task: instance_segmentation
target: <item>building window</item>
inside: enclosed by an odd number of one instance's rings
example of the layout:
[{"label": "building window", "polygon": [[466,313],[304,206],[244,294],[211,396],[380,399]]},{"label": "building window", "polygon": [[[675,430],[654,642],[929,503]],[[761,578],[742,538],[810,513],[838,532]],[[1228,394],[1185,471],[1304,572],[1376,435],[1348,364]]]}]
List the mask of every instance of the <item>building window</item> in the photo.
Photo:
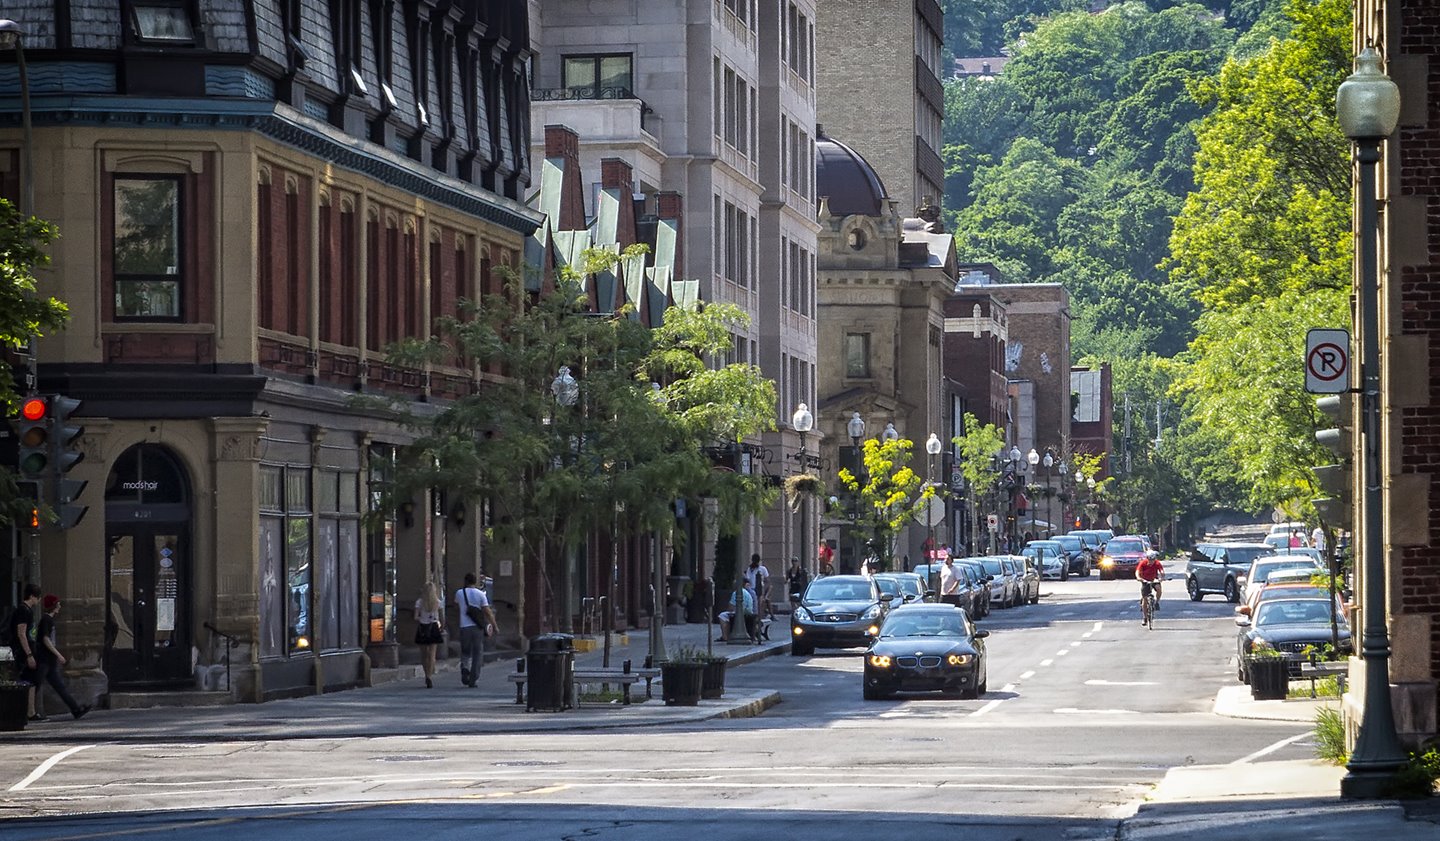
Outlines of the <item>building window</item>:
[{"label": "building window", "polygon": [[617,55],[596,55],[564,56],[562,67],[562,86],[573,95],[584,98],[615,98],[621,95],[628,96],[633,94],[632,54]]},{"label": "building window", "polygon": [[865,378],[870,376],[870,333],[847,333],[845,339],[845,354],[846,376],[853,378]]},{"label": "building window", "polygon": [[310,494],[311,472],[307,467],[261,466],[260,489],[262,563],[262,600],[268,608],[262,612],[261,654],[266,655],[305,653],[313,648],[312,529]]},{"label": "building window", "polygon": [[114,247],[115,309],[117,318],[144,319],[179,319],[181,312],[182,261],[181,184],[179,178],[163,177],[116,178],[114,186]]},{"label": "building window", "polygon": [[168,46],[195,43],[194,27],[185,3],[180,0],[169,2],[156,0],[153,2],[133,3],[132,8],[134,34],[139,41],[162,43]]}]

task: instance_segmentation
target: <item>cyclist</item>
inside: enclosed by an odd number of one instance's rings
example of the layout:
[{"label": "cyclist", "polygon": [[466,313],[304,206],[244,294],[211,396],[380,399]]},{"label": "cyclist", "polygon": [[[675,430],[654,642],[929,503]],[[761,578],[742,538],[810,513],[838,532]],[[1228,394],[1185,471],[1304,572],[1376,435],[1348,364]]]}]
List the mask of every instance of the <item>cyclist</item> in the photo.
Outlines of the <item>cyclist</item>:
[{"label": "cyclist", "polygon": [[1143,612],[1143,600],[1146,593],[1153,590],[1155,601],[1155,609],[1158,613],[1164,575],[1164,568],[1157,555],[1148,553],[1138,562],[1135,575],[1141,584],[1142,614]]}]

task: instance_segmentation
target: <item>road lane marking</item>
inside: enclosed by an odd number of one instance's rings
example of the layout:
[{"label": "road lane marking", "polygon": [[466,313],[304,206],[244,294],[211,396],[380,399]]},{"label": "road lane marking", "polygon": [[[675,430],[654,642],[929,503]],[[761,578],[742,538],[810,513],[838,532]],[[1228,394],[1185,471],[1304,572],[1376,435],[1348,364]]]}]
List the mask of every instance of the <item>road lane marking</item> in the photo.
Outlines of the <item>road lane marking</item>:
[{"label": "road lane marking", "polygon": [[50,757],[32,771],[26,778],[9,788],[12,792],[24,790],[37,781],[54,766],[64,759],[80,751],[95,746],[93,745],[81,745],[67,749]]},{"label": "road lane marking", "polygon": [[969,717],[978,717],[992,710],[1001,704],[1005,699],[996,698],[990,701],[972,713],[971,713]]},{"label": "road lane marking", "polygon": [[1090,709],[1068,708],[1057,708],[1052,711],[1057,714],[1087,714],[1110,715],[1139,715],[1135,711],[1120,709]]},{"label": "road lane marking", "polygon": [[1096,621],[1092,628],[1092,633],[1100,631],[1104,624],[1102,619],[1102,621]]},{"label": "road lane marking", "polygon": [[1158,685],[1158,682],[1152,682],[1140,681],[1128,682],[1112,681],[1100,679],[1085,680],[1085,685],[1100,686],[1118,686],[1125,687],[1148,686]]},{"label": "road lane marking", "polygon": [[1042,667],[1048,667],[1053,665],[1053,659],[1047,659],[1041,661],[1039,665]]},{"label": "road lane marking", "polygon": [[1016,688],[1016,684],[1012,683],[1007,683],[1002,687],[1001,691],[1007,693],[1013,692]]},{"label": "road lane marking", "polygon": [[1299,741],[1312,735],[1312,731],[1308,730],[1294,736],[1279,741],[1232,762],[1231,765],[1247,764],[1277,751],[1295,742]]},{"label": "road lane marking", "polygon": [[1082,634],[1082,639],[1087,639],[1091,638],[1094,632],[1093,631],[1089,631]]},{"label": "road lane marking", "polygon": [[1056,655],[1058,657],[1064,656],[1069,653],[1069,649],[1063,649],[1058,651]]},{"label": "road lane marking", "polygon": [[1035,675],[1035,670],[1030,670],[1023,673],[1022,674],[1019,679],[1022,681],[1027,680]]}]

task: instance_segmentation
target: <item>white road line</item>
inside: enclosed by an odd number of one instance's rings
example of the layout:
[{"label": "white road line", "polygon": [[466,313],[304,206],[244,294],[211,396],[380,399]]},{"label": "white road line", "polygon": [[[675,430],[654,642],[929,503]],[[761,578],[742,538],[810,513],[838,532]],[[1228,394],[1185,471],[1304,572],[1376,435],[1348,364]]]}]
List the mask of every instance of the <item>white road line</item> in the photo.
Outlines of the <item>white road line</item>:
[{"label": "white road line", "polygon": [[1047,667],[1053,665],[1053,659],[1047,659],[1041,661],[1039,665],[1042,667]]},{"label": "white road line", "polygon": [[998,698],[988,702],[984,705],[972,713],[971,713],[969,717],[978,717],[992,710],[1001,704],[1005,699]]},{"label": "white road line", "polygon": [[1013,692],[1016,688],[1016,684],[1012,683],[1007,683],[1002,687],[1001,691],[1007,693]]},{"label": "white road line", "polygon": [[1097,632],[1103,627],[1103,621],[1096,621],[1093,626],[1092,633]]},{"label": "white road line", "polygon": [[1081,635],[1083,639],[1087,639],[1091,638],[1094,632],[1092,630]]},{"label": "white road line", "polygon": [[1312,735],[1312,731],[1308,730],[1294,736],[1279,741],[1234,761],[1229,764],[1236,765],[1247,764],[1277,751],[1293,743]]},{"label": "white road line", "polygon": [[1085,680],[1085,685],[1098,686],[1118,686],[1125,687],[1148,686],[1158,685],[1158,682],[1146,682],[1142,681],[1132,682],[1121,682],[1098,679]]},{"label": "white road line", "polygon": [[1063,649],[1058,651],[1056,655],[1058,657],[1067,655],[1069,653],[1069,649]]},{"label": "white road line", "polygon": [[1030,670],[1023,673],[1022,674],[1019,679],[1022,681],[1027,680],[1035,675],[1035,670]]},{"label": "white road line", "polygon": [[1111,715],[1139,715],[1134,711],[1119,709],[1090,709],[1068,708],[1058,708],[1052,711],[1057,714],[1088,714]]},{"label": "white road line", "polygon": [[1070,645],[1072,648],[1081,645],[1081,640],[1076,640],[1078,641],[1073,641]]},{"label": "white road line", "polygon": [[10,787],[9,791],[15,792],[24,790],[37,781],[54,766],[67,757],[80,751],[95,746],[93,745],[80,745],[63,751],[48,758],[38,766],[23,780]]}]

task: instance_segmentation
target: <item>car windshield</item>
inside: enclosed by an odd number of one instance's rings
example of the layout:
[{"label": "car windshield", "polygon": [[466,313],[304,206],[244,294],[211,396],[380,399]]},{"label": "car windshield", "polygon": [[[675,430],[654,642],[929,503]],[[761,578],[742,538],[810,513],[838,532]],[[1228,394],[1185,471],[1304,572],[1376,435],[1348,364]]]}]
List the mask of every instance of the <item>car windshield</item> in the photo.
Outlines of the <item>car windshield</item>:
[{"label": "car windshield", "polygon": [[901,588],[898,581],[895,578],[875,576],[875,581],[882,595],[889,595],[896,596],[901,594]]},{"label": "car windshield", "polygon": [[1107,553],[1111,555],[1129,553],[1142,553],[1145,551],[1144,546],[1139,540],[1116,539],[1109,542],[1106,549]]},{"label": "car windshield", "polygon": [[894,595],[901,594],[916,596],[921,595],[923,591],[919,580],[910,576],[877,576],[876,579],[882,592]]},{"label": "car windshield", "polygon": [[1068,551],[1078,551],[1083,548],[1080,539],[1072,535],[1066,535],[1055,538],[1055,542],[1063,547]]},{"label": "car windshield", "polygon": [[1227,547],[1226,552],[1230,563],[1235,564],[1249,565],[1258,557],[1275,553],[1270,546],[1243,546],[1241,547]]},{"label": "car windshield", "polygon": [[1327,601],[1320,599],[1286,599],[1261,603],[1257,613],[1255,624],[1260,625],[1329,623],[1331,619],[1331,610]]},{"label": "car windshield", "polygon": [[969,633],[963,613],[957,611],[953,613],[928,612],[894,616],[888,618],[880,632],[880,638],[928,636],[967,638]]},{"label": "car windshield", "polygon": [[1267,582],[1275,572],[1288,569],[1309,569],[1318,570],[1309,559],[1301,558],[1302,559],[1270,562],[1256,563],[1251,572],[1249,580],[1253,582]]},{"label": "car windshield", "polygon": [[994,576],[1000,576],[1004,574],[1003,566],[999,558],[986,558],[981,561],[981,563],[988,574]]},{"label": "car windshield", "polygon": [[868,600],[872,598],[871,591],[865,583],[858,581],[839,581],[826,578],[813,581],[806,593],[805,598],[810,601],[853,601]]}]

